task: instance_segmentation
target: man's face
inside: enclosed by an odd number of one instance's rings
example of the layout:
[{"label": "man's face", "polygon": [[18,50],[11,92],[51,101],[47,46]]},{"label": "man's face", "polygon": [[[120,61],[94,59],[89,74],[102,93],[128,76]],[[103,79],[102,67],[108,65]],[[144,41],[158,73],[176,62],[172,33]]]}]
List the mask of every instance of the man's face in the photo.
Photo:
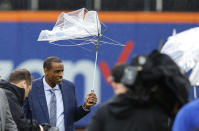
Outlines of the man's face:
[{"label": "man's face", "polygon": [[53,87],[57,84],[60,84],[62,80],[63,76],[64,67],[63,63],[52,62],[51,65],[50,69],[45,68],[44,71],[47,83],[52,87]]}]

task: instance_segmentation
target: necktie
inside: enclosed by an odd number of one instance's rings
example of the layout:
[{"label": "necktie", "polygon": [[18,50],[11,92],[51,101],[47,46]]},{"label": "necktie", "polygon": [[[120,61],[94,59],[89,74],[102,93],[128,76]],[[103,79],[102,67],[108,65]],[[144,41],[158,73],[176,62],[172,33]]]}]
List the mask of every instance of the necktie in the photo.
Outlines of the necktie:
[{"label": "necktie", "polygon": [[51,126],[56,126],[57,117],[57,113],[56,108],[57,108],[56,104],[56,100],[55,89],[52,89],[50,90],[51,92],[50,107],[50,122]]}]

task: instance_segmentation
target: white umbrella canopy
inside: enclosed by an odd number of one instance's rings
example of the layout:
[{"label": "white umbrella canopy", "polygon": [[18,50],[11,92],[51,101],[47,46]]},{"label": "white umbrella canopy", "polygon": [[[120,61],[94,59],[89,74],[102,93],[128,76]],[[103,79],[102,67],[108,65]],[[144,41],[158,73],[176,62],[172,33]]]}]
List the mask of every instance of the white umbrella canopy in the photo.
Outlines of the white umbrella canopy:
[{"label": "white umbrella canopy", "polygon": [[188,71],[194,68],[197,63],[199,60],[199,27],[195,27],[197,28],[192,28],[188,30],[182,32],[169,37],[167,42],[165,44],[161,50],[161,52],[167,54],[173,58],[173,59],[183,70]]},{"label": "white umbrella canopy", "polygon": [[168,40],[163,47],[162,46],[161,52],[167,54],[178,64],[181,69],[187,72],[191,71],[189,78],[190,81],[192,86],[194,86],[194,98],[197,98],[196,87],[197,86],[199,86],[199,27],[195,27],[197,28],[192,28],[179,33],[169,37]]},{"label": "white umbrella canopy", "polygon": [[199,66],[199,64],[197,64],[199,61],[199,27],[195,27],[197,28],[192,28],[179,33],[169,37],[167,42],[165,44],[161,50],[161,52],[169,55],[181,68],[182,69],[187,72],[191,70],[192,70],[190,77],[191,84],[195,86],[199,81],[199,77],[195,77],[195,75],[199,74],[199,68],[196,67]]},{"label": "white umbrella canopy", "polygon": [[88,11],[87,9],[83,8],[81,9],[67,13],[62,12],[59,16],[55,25],[52,30],[42,30],[39,36],[38,41],[47,41],[52,42],[62,40],[67,40],[72,39],[83,38],[91,36],[97,36],[101,34],[101,25],[99,20],[98,15],[96,11]]}]

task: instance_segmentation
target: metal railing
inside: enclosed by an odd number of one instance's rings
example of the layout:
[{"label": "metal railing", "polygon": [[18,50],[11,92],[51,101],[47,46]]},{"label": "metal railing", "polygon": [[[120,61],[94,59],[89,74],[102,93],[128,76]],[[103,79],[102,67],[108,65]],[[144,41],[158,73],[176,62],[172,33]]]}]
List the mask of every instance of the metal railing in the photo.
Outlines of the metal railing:
[{"label": "metal railing", "polygon": [[100,11],[100,10],[113,11],[199,11],[199,0],[0,0],[0,10],[73,10],[85,7],[89,9]]}]

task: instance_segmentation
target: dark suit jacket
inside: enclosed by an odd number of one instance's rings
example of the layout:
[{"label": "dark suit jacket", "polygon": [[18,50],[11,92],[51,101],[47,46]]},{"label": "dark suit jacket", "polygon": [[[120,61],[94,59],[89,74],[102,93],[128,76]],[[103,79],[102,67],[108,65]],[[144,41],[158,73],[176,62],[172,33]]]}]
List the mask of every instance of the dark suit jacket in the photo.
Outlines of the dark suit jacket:
[{"label": "dark suit jacket", "polygon": [[[28,99],[25,101],[24,108],[26,116],[30,116],[29,108],[30,109],[32,110],[32,115],[33,119],[37,120],[39,124],[46,123],[50,123],[49,119],[49,115],[46,101],[43,83],[43,77],[33,81],[32,89],[29,94]],[[59,84],[62,94],[63,103],[64,109],[64,116],[65,130],[68,131],[74,131],[74,121],[76,121],[80,119],[88,113],[88,111],[86,111],[81,107],[83,106],[77,107],[75,92],[75,88],[74,85],[70,82],[66,80],[63,79],[60,85]]]}]

